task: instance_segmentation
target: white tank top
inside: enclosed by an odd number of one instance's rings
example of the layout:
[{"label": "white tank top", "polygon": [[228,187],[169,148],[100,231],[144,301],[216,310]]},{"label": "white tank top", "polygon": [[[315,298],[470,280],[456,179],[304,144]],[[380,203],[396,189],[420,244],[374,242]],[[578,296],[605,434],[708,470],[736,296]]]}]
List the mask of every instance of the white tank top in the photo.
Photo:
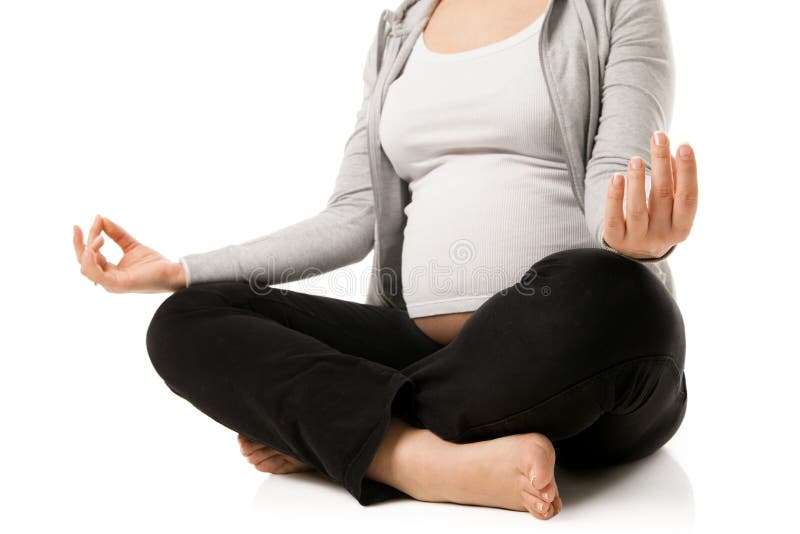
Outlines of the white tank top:
[{"label": "white tank top", "polygon": [[382,145],[397,174],[409,183],[411,200],[404,210],[407,216],[402,253],[402,285],[410,318],[475,310],[493,294],[516,283],[536,261],[549,254],[569,248],[596,247],[571,188],[564,148],[540,66],[538,41],[543,15],[523,30],[503,40],[459,53],[436,53],[427,49],[421,32],[400,77],[390,84],[382,113],[379,133]]}]

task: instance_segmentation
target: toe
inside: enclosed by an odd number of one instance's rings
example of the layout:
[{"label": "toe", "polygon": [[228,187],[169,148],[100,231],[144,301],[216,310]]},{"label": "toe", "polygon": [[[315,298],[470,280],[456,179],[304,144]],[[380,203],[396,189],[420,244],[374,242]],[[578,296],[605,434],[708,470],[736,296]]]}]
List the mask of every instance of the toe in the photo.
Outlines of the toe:
[{"label": "toe", "polygon": [[546,489],[550,489],[549,493],[554,494],[553,488],[550,488],[554,481],[554,475],[555,453],[551,442],[544,436],[540,434],[531,434],[531,438],[527,449],[526,460],[527,470],[532,487],[537,490],[537,493],[543,493]]},{"label": "toe", "polygon": [[563,506],[563,503],[557,486],[554,481],[554,487],[555,495],[551,503],[551,507],[553,515],[557,515],[561,510]]},{"label": "toe", "polygon": [[551,506],[553,509],[553,515],[557,515],[561,510],[563,506],[563,503],[560,496],[557,496],[553,502]]},{"label": "toe", "polygon": [[275,474],[280,474],[282,469],[285,467],[286,461],[285,459],[279,456],[273,456],[255,464],[256,470],[263,472],[267,472]]},{"label": "toe", "polygon": [[532,485],[531,480],[525,480],[522,487],[524,491],[548,503],[552,503],[558,495],[558,490],[554,481],[548,484],[544,488],[538,489]]},{"label": "toe", "polygon": [[550,482],[546,487],[540,489],[532,488],[534,495],[536,495],[543,500],[550,503],[554,500],[557,494],[557,489],[554,482]]},{"label": "toe", "polygon": [[246,456],[260,450],[273,450],[266,445],[262,443],[250,441],[247,441],[240,446],[241,453]]},{"label": "toe", "polygon": [[535,517],[542,519],[547,519],[553,515],[551,504],[529,493],[523,493],[523,499],[525,508]]},{"label": "toe", "polygon": [[258,464],[265,460],[278,456],[282,456],[282,454],[275,451],[267,448],[263,448],[252,453],[247,456],[248,461],[254,465]]},{"label": "toe", "polygon": [[274,474],[289,474],[304,471],[304,464],[301,464],[303,467],[297,465],[290,457],[283,455],[277,455],[279,456],[272,457],[255,466],[258,470],[268,472]]},{"label": "toe", "polygon": [[288,465],[296,472],[302,471],[309,471],[314,469],[314,468],[290,456],[286,457]]}]

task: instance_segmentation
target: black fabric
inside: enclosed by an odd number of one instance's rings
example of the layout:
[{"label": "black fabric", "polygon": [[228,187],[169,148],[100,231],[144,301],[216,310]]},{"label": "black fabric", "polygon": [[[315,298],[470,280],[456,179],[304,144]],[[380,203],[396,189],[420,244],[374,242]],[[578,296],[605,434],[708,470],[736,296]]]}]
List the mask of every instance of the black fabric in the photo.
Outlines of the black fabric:
[{"label": "black fabric", "polygon": [[444,439],[462,443],[527,432],[542,432],[554,442],[559,466],[594,467],[638,459],[654,452],[671,438],[683,420],[687,398],[684,365],[685,341],[683,320],[676,303],[655,275],[640,263],[601,249],[574,249],[555,253],[536,263],[518,283],[494,295],[471,315],[456,338],[444,347],[426,336],[402,310],[273,288],[253,290],[247,282],[198,283],[171,294],[156,311],[147,333],[147,348],[154,367],[170,389],[215,420],[233,430],[305,462],[347,489],[363,506],[404,495],[401,491],[364,476],[394,414],[415,426],[428,428]]}]

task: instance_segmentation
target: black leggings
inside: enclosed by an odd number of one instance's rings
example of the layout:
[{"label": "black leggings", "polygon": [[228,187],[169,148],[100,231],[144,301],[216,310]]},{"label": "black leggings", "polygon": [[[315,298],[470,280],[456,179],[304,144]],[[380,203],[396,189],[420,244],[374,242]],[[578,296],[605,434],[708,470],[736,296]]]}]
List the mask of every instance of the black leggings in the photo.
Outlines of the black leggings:
[{"label": "black leggings", "polygon": [[364,476],[393,415],[416,427],[427,428],[445,440],[462,443],[527,432],[541,432],[553,440],[558,465],[568,467],[604,466],[641,458],[657,450],[673,436],[683,420],[687,398],[684,368],[685,337],[682,317],[676,303],[659,280],[642,264],[600,249],[574,249],[555,253],[537,262],[519,282],[494,295],[470,316],[455,339],[444,347],[425,335],[404,311],[275,288],[262,292],[243,282],[200,283],[174,292],[157,309],[147,332],[147,348],[154,367],[170,389],[216,421],[245,436],[305,462],[344,487],[364,506],[403,495],[402,491]]}]

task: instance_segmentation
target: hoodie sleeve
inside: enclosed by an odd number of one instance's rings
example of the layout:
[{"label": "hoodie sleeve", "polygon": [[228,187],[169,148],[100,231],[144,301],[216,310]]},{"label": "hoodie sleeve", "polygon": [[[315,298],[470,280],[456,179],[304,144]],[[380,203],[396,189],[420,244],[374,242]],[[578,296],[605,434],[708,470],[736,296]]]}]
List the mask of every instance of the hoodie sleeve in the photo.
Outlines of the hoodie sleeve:
[{"label": "hoodie sleeve", "polygon": [[[663,0],[619,0],[609,3],[608,20],[611,40],[602,86],[600,119],[591,157],[586,168],[584,204],[587,222],[590,232],[602,247],[615,252],[603,239],[605,203],[609,179],[615,173],[626,173],[629,159],[636,154],[643,158],[646,170],[646,187],[649,195],[651,176],[649,139],[656,129],[668,132],[673,108],[675,77],[674,62],[666,11]],[[672,253],[674,246],[660,258],[636,259],[644,262],[661,261]]]}]

